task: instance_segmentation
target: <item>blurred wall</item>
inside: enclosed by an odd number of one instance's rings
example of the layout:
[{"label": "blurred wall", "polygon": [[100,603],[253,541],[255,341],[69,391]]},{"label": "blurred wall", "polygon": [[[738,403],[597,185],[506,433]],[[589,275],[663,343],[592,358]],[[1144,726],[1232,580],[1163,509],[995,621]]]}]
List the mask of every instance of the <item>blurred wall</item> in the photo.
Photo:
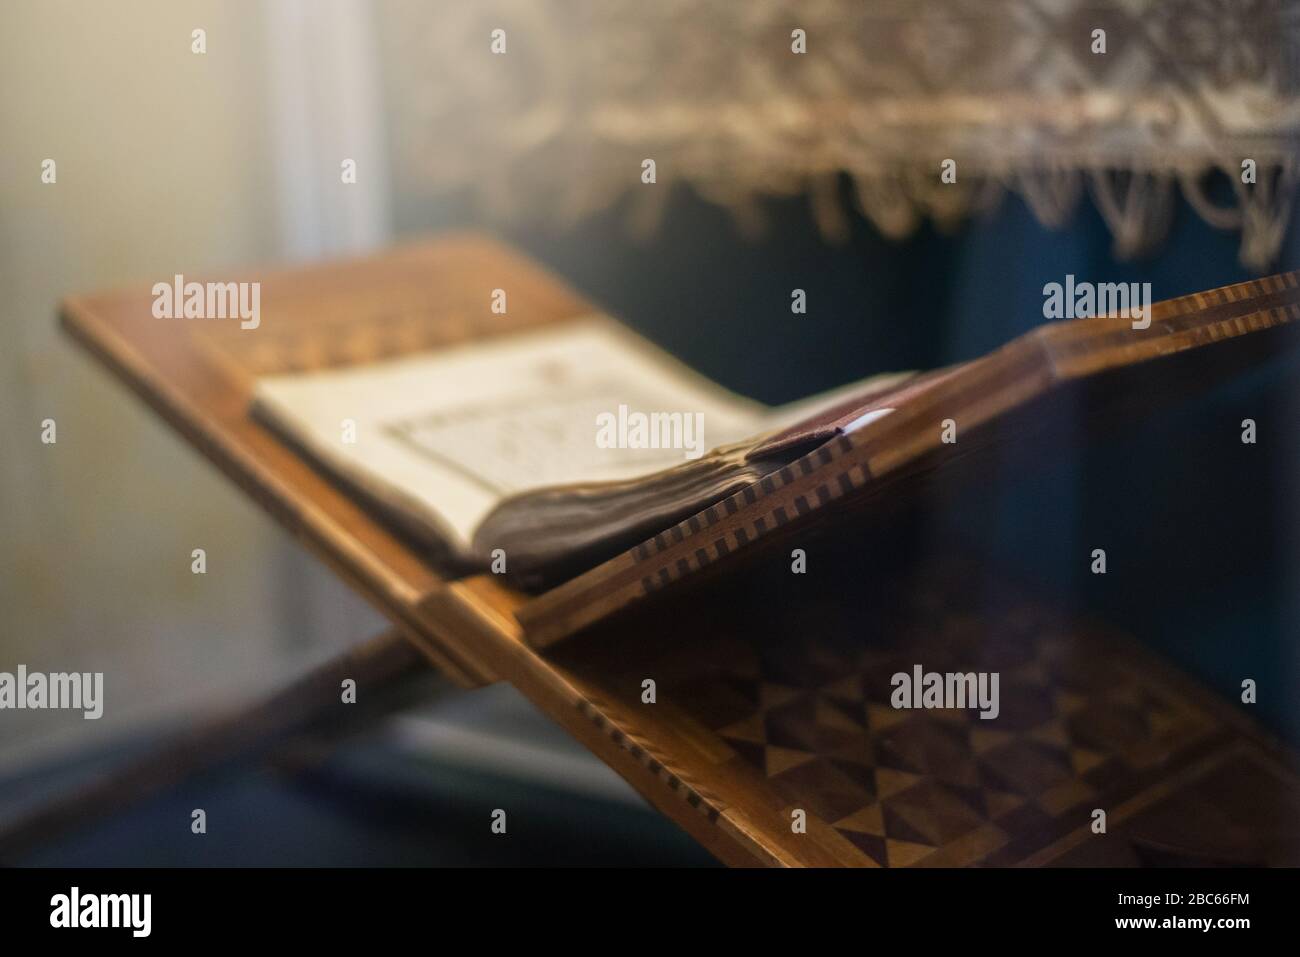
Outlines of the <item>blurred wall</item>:
[{"label": "blurred wall", "polygon": [[[329,645],[357,637],[380,624],[251,504],[55,327],[55,304],[64,294],[287,256],[302,224],[288,222],[281,184],[294,155],[275,112],[302,105],[303,62],[289,75],[271,70],[278,48],[293,49],[296,3],[272,18],[260,3],[134,1],[108,4],[41,0],[7,0],[0,15],[0,523],[0,669],[105,671],[105,717],[95,722],[65,711],[0,712],[0,770],[15,760],[99,736],[119,734],[161,715],[189,717],[216,700],[250,693]],[[329,117],[297,115],[299,143]],[[207,549],[208,573],[192,575],[189,556],[195,546]],[[57,445],[40,443],[40,421],[57,420]],[[41,163],[48,157],[57,162],[57,184],[41,183]],[[207,54],[191,53],[191,30],[207,31]]]}]

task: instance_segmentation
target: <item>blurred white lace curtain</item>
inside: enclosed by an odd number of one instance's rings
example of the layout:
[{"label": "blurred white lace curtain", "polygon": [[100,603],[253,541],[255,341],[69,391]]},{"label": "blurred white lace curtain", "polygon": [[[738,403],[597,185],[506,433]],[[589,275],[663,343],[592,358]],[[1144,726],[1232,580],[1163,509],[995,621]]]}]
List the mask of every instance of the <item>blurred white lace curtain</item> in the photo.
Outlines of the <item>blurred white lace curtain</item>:
[{"label": "blurred white lace curtain", "polygon": [[[854,203],[887,237],[904,238],[927,216],[947,227],[1014,190],[1047,227],[1061,227],[1087,193],[1108,222],[1122,258],[1151,252],[1163,239],[1178,191],[1212,225],[1241,232],[1240,259],[1254,269],[1268,268],[1282,241],[1296,184],[1300,101],[1297,92],[1300,4],[1251,0],[966,0],[864,3],[857,0],[768,0],[702,4],[685,0],[445,0],[386,0],[382,7],[398,48],[390,63],[408,96],[391,105],[404,132],[397,175],[436,192],[469,189],[496,218],[576,219],[630,196],[632,225],[652,231],[670,189],[639,189],[642,158],[655,158],[659,185],[687,185],[733,212],[743,232],[762,230],[761,197],[806,194],[823,233],[832,240],[847,233],[846,206]],[[1223,170],[1233,197],[1206,195],[1210,172]],[[940,183],[940,164],[947,158],[957,163],[957,183]],[[505,30],[506,54],[492,54],[490,35]],[[791,52],[795,29],[806,33],[806,54]],[[1256,183],[1242,183],[1242,162],[1255,162]]]}]

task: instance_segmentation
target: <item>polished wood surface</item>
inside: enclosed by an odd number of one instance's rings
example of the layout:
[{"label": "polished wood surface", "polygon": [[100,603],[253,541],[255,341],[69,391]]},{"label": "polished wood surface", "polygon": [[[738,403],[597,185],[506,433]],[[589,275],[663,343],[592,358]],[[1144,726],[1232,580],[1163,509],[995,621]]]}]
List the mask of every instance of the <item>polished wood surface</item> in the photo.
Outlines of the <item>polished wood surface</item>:
[{"label": "polished wood surface", "polygon": [[[498,677],[481,659],[479,650],[419,615],[422,600],[445,584],[444,571],[247,414],[253,377],[260,373],[346,364],[503,333],[589,312],[589,305],[531,264],[484,240],[468,239],[405,247],[372,259],[320,265],[305,270],[255,271],[223,278],[261,282],[261,323],[257,329],[241,329],[237,320],[166,320],[152,316],[151,282],[92,297],[73,296],[62,303],[61,317],[67,330],[248,493],[396,624],[408,630],[433,663],[462,685],[473,686]],[[509,320],[489,312],[491,289],[509,286]]]},{"label": "polished wood surface", "polygon": [[[543,653],[528,645],[516,614],[531,600],[489,576],[455,579],[248,416],[249,382],[259,372],[350,362],[582,315],[593,307],[527,261],[480,237],[453,237],[406,247],[366,261],[229,277],[262,281],[262,328],[240,331],[237,322],[158,320],[150,314],[149,281],[113,294],[72,297],[62,307],[66,328],[229,476],[388,617],[432,662],[464,686],[507,679],[725,863],[739,865],[875,865],[1061,862],[1099,853],[1114,863],[1142,863],[1162,854],[1212,861],[1295,859],[1296,782],[1288,757],[1243,719],[1138,650],[1057,615],[992,579],[1002,613],[990,618],[976,614],[971,574],[919,565],[885,593],[907,598],[887,611],[826,584],[796,600],[760,603],[742,591],[764,581],[761,568],[682,601],[667,593],[637,614],[607,621],[595,614],[585,634]],[[899,720],[881,693],[878,642],[900,661],[944,654],[933,634],[959,635],[974,655],[987,645],[1028,689],[1029,706],[990,737],[972,716],[919,711]],[[918,450],[875,429],[832,453],[867,477],[917,461]],[[1097,326],[1050,344],[1060,370],[1075,370],[1132,347]],[[1213,782],[1243,774],[1268,810],[1251,825],[1230,787]],[[1115,842],[1087,841],[1087,811],[1100,803],[1113,809]],[[1215,813],[1231,838],[1215,842],[1187,823],[1199,813]],[[1221,325],[1176,330],[1170,344],[1223,335]],[[488,310],[493,288],[509,289],[509,321]],[[998,406],[974,404],[963,414],[994,417]],[[659,687],[655,704],[642,701],[646,678]],[[791,829],[795,810],[806,812],[807,832]],[[1040,386],[1006,379],[1002,393]],[[1014,353],[995,361],[1000,368],[1020,361]],[[1010,620],[1014,647],[999,639]],[[1096,674],[1099,660],[1118,669]],[[1245,313],[1223,322],[1255,322]],[[1176,321],[1168,306],[1158,321]]]}]

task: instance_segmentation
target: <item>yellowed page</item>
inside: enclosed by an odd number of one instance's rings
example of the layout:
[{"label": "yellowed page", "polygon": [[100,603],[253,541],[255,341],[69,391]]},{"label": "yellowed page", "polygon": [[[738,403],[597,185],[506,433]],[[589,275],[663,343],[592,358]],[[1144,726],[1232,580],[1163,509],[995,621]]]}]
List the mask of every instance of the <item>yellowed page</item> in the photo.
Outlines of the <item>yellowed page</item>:
[{"label": "yellowed page", "polygon": [[[344,476],[439,532],[454,547],[466,552],[477,524],[502,498],[533,489],[582,482],[624,480],[650,474],[763,430],[768,409],[722,389],[640,338],[605,321],[578,321],[553,328],[358,367],[259,378],[254,389],[256,410]],[[634,447],[639,433],[627,426],[637,413],[657,416],[667,448]]]}]

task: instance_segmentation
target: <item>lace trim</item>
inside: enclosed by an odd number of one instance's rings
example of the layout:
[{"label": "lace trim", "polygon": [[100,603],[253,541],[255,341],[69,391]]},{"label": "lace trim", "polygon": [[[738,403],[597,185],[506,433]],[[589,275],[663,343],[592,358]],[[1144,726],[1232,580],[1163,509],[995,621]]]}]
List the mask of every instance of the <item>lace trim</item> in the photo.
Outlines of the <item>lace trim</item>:
[{"label": "lace trim", "polygon": [[[762,230],[762,197],[805,194],[821,231],[832,240],[847,234],[846,201],[855,204],[887,237],[907,237],[925,217],[950,228],[1013,190],[1047,228],[1063,227],[1086,192],[1109,225],[1120,257],[1155,251],[1167,232],[1177,189],[1212,226],[1241,232],[1241,262],[1262,271],[1275,259],[1285,233],[1298,177],[1300,4],[1252,0],[1182,0],[1176,3],[1091,0],[949,0],[942,2],[748,0],[704,5],[692,0],[478,0],[434,5],[406,0],[385,13],[398,100],[398,172],[417,190],[473,189],[487,213],[503,218],[544,217],[571,222],[630,197],[628,223],[641,233],[654,230],[671,187],[683,184],[731,211],[743,235]],[[1215,205],[1207,195],[1207,179],[1217,169],[1234,185],[1231,205]],[[656,160],[656,186],[640,183],[642,159]],[[940,164],[947,158],[957,162],[956,183],[940,182]],[[505,30],[506,54],[490,53],[491,33]],[[792,53],[794,29],[806,31],[807,53]],[[1243,183],[1242,162],[1254,160],[1256,183]],[[1105,53],[1093,52],[1099,30],[1104,31]],[[848,198],[839,187],[845,173],[854,186]]]}]

